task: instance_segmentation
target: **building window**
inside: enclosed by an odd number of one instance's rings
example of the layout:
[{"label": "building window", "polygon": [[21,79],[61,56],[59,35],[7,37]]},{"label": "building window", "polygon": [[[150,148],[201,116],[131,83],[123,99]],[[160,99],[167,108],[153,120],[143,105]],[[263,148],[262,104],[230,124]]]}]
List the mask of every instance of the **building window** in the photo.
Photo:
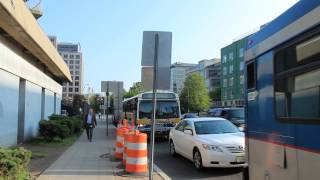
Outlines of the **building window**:
[{"label": "building window", "polygon": [[79,65],[77,65],[76,64],[75,69],[79,69]]},{"label": "building window", "polygon": [[70,60],[69,62],[70,64],[74,64],[74,60]]},{"label": "building window", "polygon": [[73,71],[70,71],[70,74],[73,74]]},{"label": "building window", "polygon": [[233,84],[234,78],[232,77],[230,78],[229,79],[229,86],[233,86]]},{"label": "building window", "polygon": [[244,61],[241,61],[239,65],[240,72],[241,71],[245,70],[244,69]]},{"label": "building window", "polygon": [[75,66],[71,65],[70,64],[69,69],[73,69],[74,67]]},{"label": "building window", "polygon": [[223,82],[223,87],[227,87],[228,80],[226,79],[224,79]]},{"label": "building window", "polygon": [[75,75],[79,75],[79,71],[75,71]]},{"label": "building window", "polygon": [[222,63],[226,63],[227,61],[227,55],[223,55],[222,62]]},{"label": "building window", "polygon": [[230,52],[229,55],[229,60],[231,60],[232,62],[233,58],[233,52]]},{"label": "building window", "polygon": [[67,96],[72,97],[72,94],[70,94]]},{"label": "building window", "polygon": [[75,84],[75,86],[79,86],[79,82],[76,81]]},{"label": "building window", "polygon": [[66,88],[64,86],[63,88],[63,92],[66,92]]},{"label": "building window", "polygon": [[75,88],[75,92],[79,92],[79,88]]},{"label": "building window", "polygon": [[239,50],[239,56],[240,58],[244,56],[244,50],[245,49],[241,48]]},{"label": "building window", "polygon": [[224,99],[227,99],[228,97],[227,91],[225,91],[224,94]]},{"label": "building window", "polygon": [[231,89],[230,92],[230,98],[233,99],[234,95],[233,89]]},{"label": "building window", "polygon": [[76,55],[76,59],[80,59],[80,55]]},{"label": "building window", "polygon": [[242,84],[243,86],[244,82],[244,75],[240,75],[240,84]]},{"label": "building window", "polygon": [[65,59],[65,63],[68,64],[68,61],[66,60]]},{"label": "building window", "polygon": [[314,122],[319,123],[320,115],[320,75],[320,67],[319,63],[320,55],[320,50],[319,46],[320,42],[320,35],[318,35],[306,40],[301,43],[299,39],[299,44],[294,44],[288,47],[283,48],[276,53],[274,58],[275,72],[275,89],[274,87],[275,94],[276,114],[279,119],[287,121],[295,122],[308,123],[312,123]]},{"label": "building window", "polygon": [[67,59],[65,58],[68,58],[68,56],[69,55],[65,54],[64,53],[63,58]]},{"label": "building window", "polygon": [[232,74],[233,72],[233,65],[230,65],[229,68],[229,74]]},{"label": "building window", "polygon": [[73,92],[73,88],[69,88],[69,92]]},{"label": "building window", "polygon": [[75,60],[75,64],[80,64],[80,60]]},{"label": "building window", "polygon": [[227,68],[225,67],[223,67],[223,75],[227,75]]},{"label": "building window", "polygon": [[74,55],[70,55],[70,58],[73,59],[74,59]]},{"label": "building window", "polygon": [[79,76],[75,76],[75,80],[79,80]]},{"label": "building window", "polygon": [[247,63],[247,89],[255,89],[256,85],[256,80],[255,65],[255,61],[252,62],[251,61],[248,65]]}]

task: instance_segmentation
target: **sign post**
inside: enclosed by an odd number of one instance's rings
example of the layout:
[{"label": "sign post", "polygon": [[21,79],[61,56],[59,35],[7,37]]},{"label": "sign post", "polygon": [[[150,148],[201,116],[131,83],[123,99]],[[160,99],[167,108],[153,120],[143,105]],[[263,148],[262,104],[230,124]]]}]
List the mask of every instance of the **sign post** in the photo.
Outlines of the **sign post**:
[{"label": "sign post", "polygon": [[109,130],[108,126],[109,122],[108,120],[108,116],[109,112],[108,114],[109,107],[108,109],[109,105],[109,84],[107,81],[107,85],[106,98],[107,103],[106,108],[106,125],[107,127],[106,134],[108,137],[108,128]]},{"label": "sign post", "polygon": [[159,35],[157,34],[155,34],[154,58],[154,63],[153,82],[153,96],[152,101],[153,105],[152,106],[152,110],[153,114],[152,114],[150,139],[150,157],[149,174],[149,180],[153,180],[154,159],[154,144],[155,134],[156,116],[156,101],[157,83],[158,64],[158,51]]}]

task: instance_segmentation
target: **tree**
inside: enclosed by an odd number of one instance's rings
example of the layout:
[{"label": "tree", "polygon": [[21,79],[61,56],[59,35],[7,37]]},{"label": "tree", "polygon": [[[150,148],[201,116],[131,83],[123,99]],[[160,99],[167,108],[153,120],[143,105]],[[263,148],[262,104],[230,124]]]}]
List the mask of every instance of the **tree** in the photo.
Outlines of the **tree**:
[{"label": "tree", "polygon": [[205,84],[204,78],[198,73],[193,73],[187,77],[184,83],[184,87],[180,95],[180,99],[182,108],[183,108],[184,112],[186,112],[189,110],[194,112],[198,112],[203,111],[208,108],[209,108],[209,104],[210,100],[208,95],[208,91]]},{"label": "tree", "polygon": [[137,82],[135,83],[134,83],[132,87],[130,87],[129,91],[124,93],[124,98],[129,98],[134,96],[140,93],[144,92],[144,90],[141,82]]},{"label": "tree", "polygon": [[64,109],[68,111],[69,116],[81,115],[80,108],[83,109],[83,102],[85,101],[85,97],[82,95],[75,94],[73,97],[74,98],[67,97],[63,97],[61,104],[63,110]]},{"label": "tree", "polygon": [[93,95],[89,97],[89,102],[90,106],[95,112],[99,112],[100,110],[100,106],[102,102],[101,103],[100,96],[98,95]]},{"label": "tree", "polygon": [[209,92],[210,99],[214,101],[215,100],[219,100],[217,101],[221,100],[221,88],[219,87],[217,88],[216,88],[213,90]]}]

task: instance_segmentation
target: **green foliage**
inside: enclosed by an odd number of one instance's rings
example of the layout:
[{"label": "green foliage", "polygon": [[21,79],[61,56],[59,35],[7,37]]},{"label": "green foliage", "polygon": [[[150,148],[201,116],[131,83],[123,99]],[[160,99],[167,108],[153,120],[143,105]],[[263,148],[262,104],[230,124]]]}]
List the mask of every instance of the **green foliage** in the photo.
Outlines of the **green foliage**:
[{"label": "green foliage", "polygon": [[82,123],[82,119],[73,117],[68,117],[57,115],[53,115],[49,117],[49,120],[41,120],[39,123],[40,129],[39,131],[41,136],[47,141],[52,141],[56,138],[64,139],[73,134],[78,133],[81,131]]},{"label": "green foliage", "polygon": [[21,147],[17,148],[13,148],[9,149],[4,148],[0,148],[0,180],[12,179],[21,180],[25,180],[29,179],[29,174],[27,170],[27,166],[30,161],[31,156],[31,152]]},{"label": "green foliage", "polygon": [[180,95],[180,99],[183,110],[186,112],[188,111],[188,107],[191,112],[198,112],[206,110],[209,106],[209,102],[210,100],[208,95],[208,91],[206,87],[204,78],[198,73],[193,73],[187,77],[184,83],[184,87]]},{"label": "green foliage", "polygon": [[132,87],[130,87],[129,91],[124,93],[124,98],[129,98],[134,96],[140,93],[144,92],[144,90],[141,82],[137,82],[135,83],[134,83]]},{"label": "green foliage", "polygon": [[89,102],[90,106],[95,112],[99,112],[100,110],[100,108],[101,102],[99,101],[98,100],[100,96],[96,95],[93,95],[89,97]]},{"label": "green foliage", "polygon": [[63,109],[67,110],[68,114],[71,116],[80,115],[81,113],[79,108],[84,109],[83,105],[85,100],[85,97],[82,95],[75,94],[73,98],[68,97],[64,97],[61,102],[62,108]]},{"label": "green foliage", "polygon": [[219,87],[209,92],[210,99],[213,100],[221,100],[221,88]]}]

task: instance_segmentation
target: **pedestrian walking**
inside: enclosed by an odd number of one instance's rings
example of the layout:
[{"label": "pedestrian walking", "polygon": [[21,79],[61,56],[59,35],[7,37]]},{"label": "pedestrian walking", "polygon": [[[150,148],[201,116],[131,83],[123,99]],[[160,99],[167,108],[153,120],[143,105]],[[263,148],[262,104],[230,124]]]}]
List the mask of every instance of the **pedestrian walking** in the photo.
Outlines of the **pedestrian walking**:
[{"label": "pedestrian walking", "polygon": [[101,112],[99,112],[99,119],[101,119]]},{"label": "pedestrian walking", "polygon": [[93,130],[96,126],[97,124],[96,120],[96,116],[92,108],[90,108],[88,114],[85,115],[84,122],[84,127],[86,130],[87,137],[90,142],[92,141]]}]

